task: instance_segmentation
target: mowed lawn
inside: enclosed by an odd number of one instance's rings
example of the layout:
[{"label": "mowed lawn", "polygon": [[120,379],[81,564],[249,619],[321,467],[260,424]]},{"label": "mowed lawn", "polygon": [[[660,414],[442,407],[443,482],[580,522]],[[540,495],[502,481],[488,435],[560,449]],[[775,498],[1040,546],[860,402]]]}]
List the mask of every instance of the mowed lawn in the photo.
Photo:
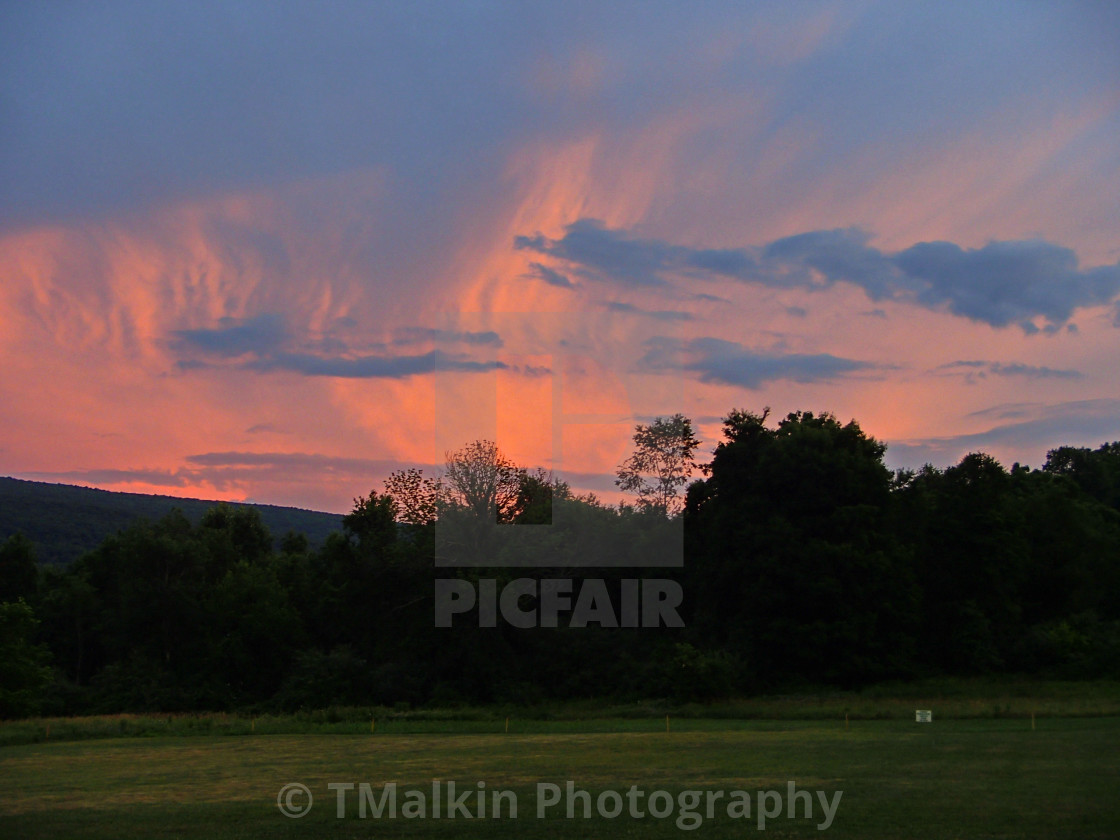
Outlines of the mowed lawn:
[{"label": "mowed lawn", "polygon": [[[562,838],[695,836],[699,837],[1018,838],[1120,838],[1120,718],[1040,719],[1034,732],[1026,720],[958,720],[923,725],[900,721],[804,722],[733,721],[674,724],[674,732],[548,731],[549,723],[537,723],[539,733],[482,734],[263,735],[130,738],[30,744],[0,748],[0,838],[278,838],[457,837]],[[386,782],[398,783],[398,809],[407,790],[424,791],[430,810],[432,780],[456,780],[459,789],[511,790],[517,797],[517,819],[417,818],[359,817],[357,786],[366,782],[379,797]],[[536,783],[565,784],[569,779],[596,798],[603,791],[671,792],[674,810],[667,818],[601,817],[566,819],[563,800],[538,819]],[[703,822],[695,829],[678,828],[679,794],[684,790],[725,791],[708,820],[703,799],[696,810]],[[291,781],[305,784],[315,799],[310,811],[298,820],[284,816],[277,805],[277,792]],[[757,820],[758,790],[780,794],[782,815],[768,818],[761,833]],[[812,794],[813,815],[806,820],[801,799],[795,820],[786,816],[788,782]],[[727,817],[726,802],[734,790],[748,791],[752,810],[749,820]],[[336,816],[336,795],[327,784],[354,783],[343,819]],[[831,826],[823,833],[817,829],[826,818],[816,792],[823,791],[831,803],[842,790]],[[478,813],[474,794],[467,808]]]}]

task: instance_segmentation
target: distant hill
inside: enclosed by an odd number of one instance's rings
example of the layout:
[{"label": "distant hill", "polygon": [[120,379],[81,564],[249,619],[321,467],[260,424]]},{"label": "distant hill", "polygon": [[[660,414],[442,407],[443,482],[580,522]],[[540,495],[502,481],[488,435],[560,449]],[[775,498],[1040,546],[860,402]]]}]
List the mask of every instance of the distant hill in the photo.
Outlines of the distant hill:
[{"label": "distant hill", "polygon": [[[120,492],[0,477],[0,542],[20,531],[35,544],[37,560],[46,563],[68,563],[95,548],[107,537],[127,527],[141,517],[155,521],[177,507],[195,524],[208,509],[220,503],[214,501]],[[257,510],[276,543],[290,530],[305,534],[312,546],[322,545],[328,534],[341,529],[341,515],[272,505],[229,503],[236,507],[250,507]]]}]

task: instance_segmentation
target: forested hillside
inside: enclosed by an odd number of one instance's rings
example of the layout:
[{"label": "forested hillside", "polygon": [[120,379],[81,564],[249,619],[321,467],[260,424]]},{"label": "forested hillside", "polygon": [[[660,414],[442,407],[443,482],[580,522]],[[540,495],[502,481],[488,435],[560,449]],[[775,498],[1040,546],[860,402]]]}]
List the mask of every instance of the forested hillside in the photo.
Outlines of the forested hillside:
[{"label": "forested hillside", "polygon": [[[181,510],[190,521],[196,522],[218,502],[164,496],[104,491],[97,489],[0,477],[0,541],[20,532],[35,544],[37,560],[46,564],[68,563],[95,548],[109,536],[131,525],[140,518],[156,520],[165,516],[174,508]],[[322,545],[328,535],[341,528],[341,515],[268,505],[248,505],[259,511],[263,524],[276,536],[282,536],[290,530],[305,534],[312,545]]]}]

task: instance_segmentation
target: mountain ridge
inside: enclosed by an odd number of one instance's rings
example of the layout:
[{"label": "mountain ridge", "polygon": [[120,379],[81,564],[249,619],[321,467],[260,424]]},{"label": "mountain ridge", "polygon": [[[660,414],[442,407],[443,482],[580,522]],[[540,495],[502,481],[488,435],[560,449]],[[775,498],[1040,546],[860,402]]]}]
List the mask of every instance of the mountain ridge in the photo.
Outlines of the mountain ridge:
[{"label": "mountain ridge", "polygon": [[[21,533],[35,544],[37,561],[50,564],[67,564],[96,547],[105,539],[143,518],[155,521],[177,507],[193,522],[222,501],[124,492],[0,476],[0,543],[16,533]],[[342,515],[285,506],[239,502],[224,502],[234,507],[249,507],[257,510],[276,543],[290,530],[305,534],[313,546],[321,545],[330,533],[341,529]]]}]

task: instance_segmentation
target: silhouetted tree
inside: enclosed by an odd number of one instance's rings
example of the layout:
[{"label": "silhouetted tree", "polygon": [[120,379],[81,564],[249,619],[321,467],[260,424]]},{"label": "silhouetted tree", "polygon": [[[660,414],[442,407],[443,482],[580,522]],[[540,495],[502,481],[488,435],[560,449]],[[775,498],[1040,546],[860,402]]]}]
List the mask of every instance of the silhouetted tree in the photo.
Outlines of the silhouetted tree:
[{"label": "silhouetted tree", "polygon": [[640,505],[668,514],[678,513],[684,505],[679,493],[687,483],[695,465],[693,454],[699,443],[693,432],[690,420],[680,413],[668,418],[657,417],[651,424],[638,424],[633,435],[635,449],[632,455],[618,467],[616,485],[623,490],[637,494]]},{"label": "silhouetted tree", "polygon": [[439,480],[424,476],[422,470],[413,468],[391,472],[385,483],[385,494],[391,496],[395,502],[398,520],[416,526],[429,525],[437,520],[441,501],[445,495],[444,488]]},{"label": "silhouetted tree", "polygon": [[493,441],[480,440],[471,443],[459,450],[447,453],[443,479],[452,502],[466,509],[477,519],[501,522],[511,521],[522,485],[524,471],[502,454]]}]

